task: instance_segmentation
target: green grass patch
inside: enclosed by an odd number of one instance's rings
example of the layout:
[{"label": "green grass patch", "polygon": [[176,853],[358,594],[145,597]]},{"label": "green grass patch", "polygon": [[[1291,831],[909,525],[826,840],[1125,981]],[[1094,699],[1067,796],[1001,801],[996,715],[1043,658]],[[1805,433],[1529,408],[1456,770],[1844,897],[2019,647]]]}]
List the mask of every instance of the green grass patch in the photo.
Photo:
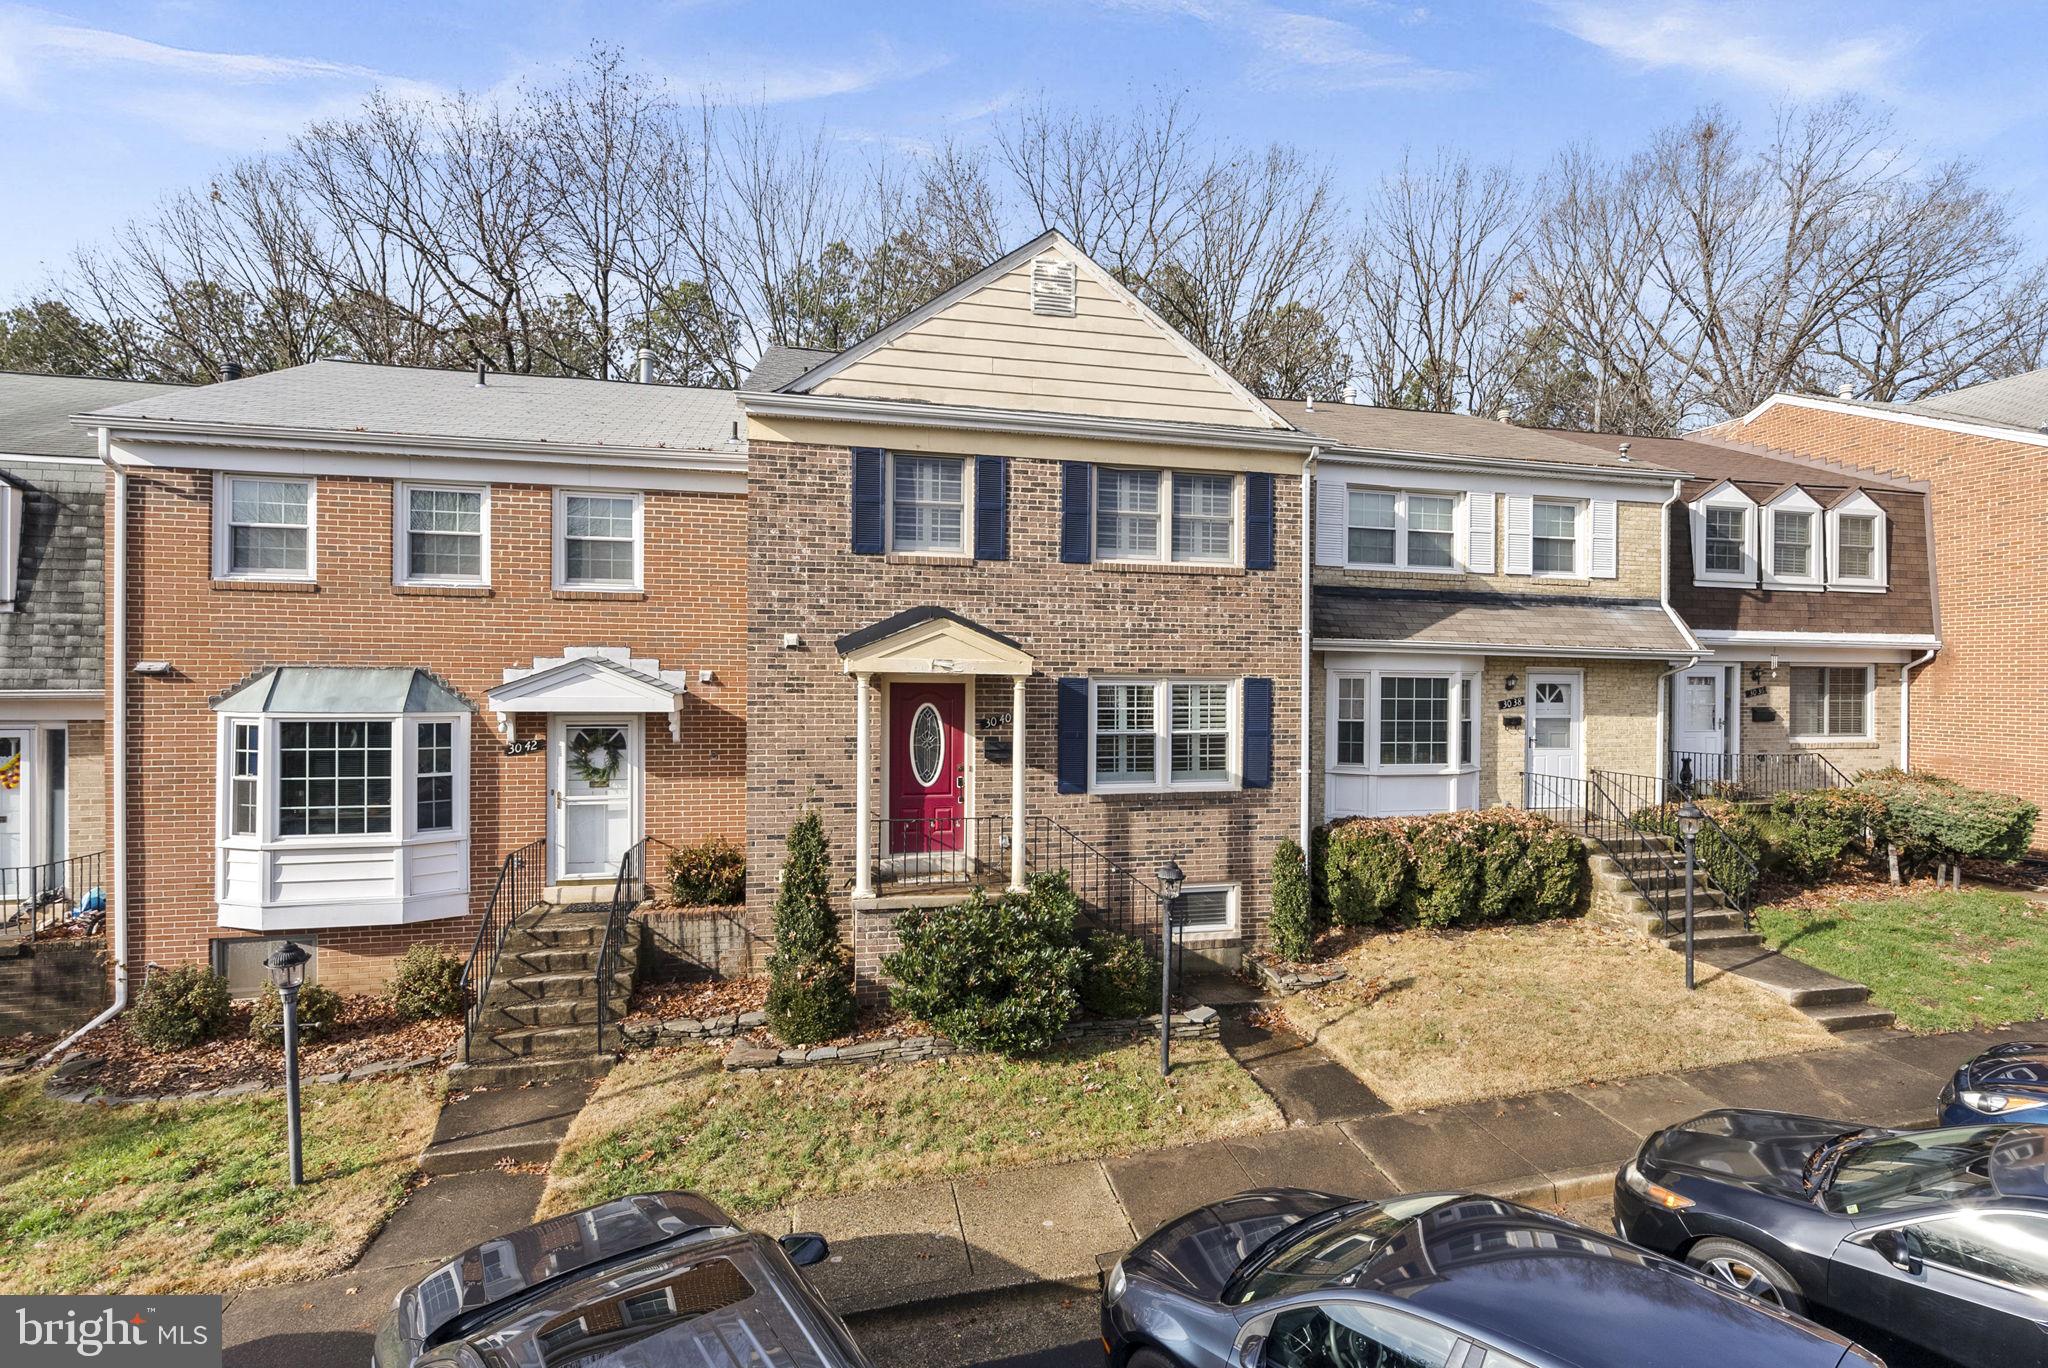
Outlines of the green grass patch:
[{"label": "green grass patch", "polygon": [[293,1193],[285,1181],[285,1113],[280,1093],[222,1101],[107,1107],[50,1100],[36,1075],[0,1083],[0,1287],[19,1293],[215,1291],[238,1285],[309,1278],[337,1270],[354,1257],[402,1198],[438,1111],[440,1080],[418,1076],[306,1090],[303,1100],[306,1186]]},{"label": "green grass patch", "polygon": [[638,1191],[670,1187],[700,1190],[736,1212],[759,1211],[791,1201],[1011,1166],[1091,1157],[1277,1128],[1283,1120],[1256,1083],[1213,1042],[1176,1042],[1172,1079],[1158,1077],[1156,1040],[1107,1047],[1066,1047],[1038,1059],[1012,1060],[980,1055],[868,1068],[847,1066],[726,1074],[710,1051],[691,1049],[629,1058],[611,1072],[573,1125],[553,1166],[541,1212],[552,1215]]},{"label": "green grass patch", "polygon": [[1880,901],[1846,901],[1819,908],[1761,907],[1756,914],[1760,929],[1773,946],[1820,969],[1868,985],[1877,1004],[1894,1012],[1902,1025],[1921,1031],[1947,1031],[2048,1017],[2048,908],[2015,894],[1985,891],[1939,892],[1929,890]]}]

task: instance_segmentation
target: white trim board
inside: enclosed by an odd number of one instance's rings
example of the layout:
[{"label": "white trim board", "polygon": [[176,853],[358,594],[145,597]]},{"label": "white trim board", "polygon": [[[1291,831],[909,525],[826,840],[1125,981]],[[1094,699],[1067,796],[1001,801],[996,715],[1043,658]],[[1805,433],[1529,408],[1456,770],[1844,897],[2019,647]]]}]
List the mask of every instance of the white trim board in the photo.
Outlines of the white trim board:
[{"label": "white trim board", "polygon": [[1526,494],[1533,497],[1593,499],[1606,498],[1660,505],[1669,497],[1680,478],[1668,472],[1647,471],[1613,476],[1569,466],[1544,467],[1533,462],[1392,452],[1368,457],[1325,448],[1319,462],[1330,469],[1335,479],[1360,471],[1419,488],[1476,491],[1479,487],[1469,476],[1476,474],[1486,476],[1486,487],[1496,494]]}]

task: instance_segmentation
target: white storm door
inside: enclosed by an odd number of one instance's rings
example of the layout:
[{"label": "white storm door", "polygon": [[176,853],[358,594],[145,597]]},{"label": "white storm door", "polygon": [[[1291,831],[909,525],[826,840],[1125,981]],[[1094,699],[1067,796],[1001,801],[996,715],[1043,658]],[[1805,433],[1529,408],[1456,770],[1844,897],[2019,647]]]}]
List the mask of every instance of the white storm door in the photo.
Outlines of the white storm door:
[{"label": "white storm door", "polygon": [[0,731],[0,870],[10,870],[30,862],[29,836],[30,790],[30,733],[25,731]]},{"label": "white storm door", "polygon": [[637,721],[629,719],[563,720],[555,731],[552,760],[554,869],[559,879],[582,879],[615,876],[621,860],[636,838],[640,755]]},{"label": "white storm door", "polygon": [[1581,760],[1581,679],[1578,675],[1533,673],[1529,676],[1526,759],[1534,806],[1581,807],[1583,770]]},{"label": "white storm door", "polygon": [[1675,677],[1673,748],[1676,753],[1670,772],[1673,782],[1681,778],[1683,761],[1690,758],[1694,781],[1707,782],[1723,779],[1727,753],[1727,720],[1724,667],[1708,667],[1685,672]]}]

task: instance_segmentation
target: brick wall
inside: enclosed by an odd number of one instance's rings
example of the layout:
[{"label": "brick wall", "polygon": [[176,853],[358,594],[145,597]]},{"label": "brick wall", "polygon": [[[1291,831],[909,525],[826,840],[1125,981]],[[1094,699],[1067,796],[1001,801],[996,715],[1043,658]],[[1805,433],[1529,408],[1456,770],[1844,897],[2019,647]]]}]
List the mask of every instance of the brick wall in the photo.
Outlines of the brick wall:
[{"label": "brick wall", "polygon": [[[1662,663],[1589,659],[1517,659],[1490,656],[1485,663],[1476,718],[1481,731],[1482,759],[1480,805],[1521,803],[1528,707],[1503,711],[1497,704],[1508,697],[1529,698],[1529,675],[1552,670],[1583,671],[1582,722],[1583,768],[1646,776],[1656,774],[1657,740],[1657,681],[1665,667]],[[1511,728],[1504,723],[1509,716],[1523,718],[1522,728]],[[1512,691],[1505,682],[1509,673],[1518,677]]]},{"label": "brick wall", "polygon": [[1725,423],[1716,432],[1732,439],[1926,481],[1930,487],[1943,650],[1912,679],[1911,765],[2048,805],[2048,677],[2041,645],[2048,636],[2048,500],[2042,499],[2043,448],[1874,417],[1780,403],[1751,421]]},{"label": "brick wall", "polygon": [[[131,473],[128,529],[130,658],[170,661],[168,678],[130,677],[127,785],[132,966],[203,960],[218,928],[214,900],[216,720],[207,700],[260,668],[281,664],[417,666],[438,672],[478,708],[505,670],[582,645],[620,646],[691,674],[678,747],[660,717],[647,720],[645,809],[649,833],[675,842],[741,833],[747,685],[743,643],[745,510],[742,495],[654,492],[644,494],[645,592],[569,594],[552,590],[552,489],[539,485],[498,485],[491,490],[491,589],[430,590],[392,585],[393,487],[388,480],[323,477],[317,491],[317,586],[211,583],[212,474],[202,471],[164,470]],[[472,915],[410,926],[319,931],[320,980],[345,992],[376,989],[397,952],[422,939],[466,954],[498,864],[507,852],[544,834],[546,753],[507,758],[488,712],[472,723],[470,769]],[[521,718],[520,738],[544,735],[544,718]],[[713,683],[698,683],[699,669],[715,671]]]},{"label": "brick wall", "polygon": [[106,851],[110,843],[107,802],[106,727],[102,721],[73,721],[65,724],[67,749],[66,794],[67,837],[69,854],[76,856]]},{"label": "brick wall", "polygon": [[[1779,754],[1807,752],[1819,753],[1847,775],[1898,764],[1900,666],[1874,665],[1874,686],[1870,697],[1871,735],[1869,740],[1794,741],[1791,736],[1792,665],[1782,663],[1774,678],[1766,663],[1761,680],[1750,681],[1751,664],[1739,665],[1738,694],[1762,688],[1763,695],[1738,698],[1741,711],[1739,749],[1745,753]],[[1776,721],[1754,722],[1749,709],[1765,706],[1776,713]]]},{"label": "brick wall", "polygon": [[[833,639],[912,606],[939,605],[1019,642],[1036,660],[1023,715],[1010,729],[1026,774],[1026,812],[1048,816],[1147,874],[1168,852],[1177,856],[1191,883],[1240,882],[1242,926],[1256,936],[1266,914],[1273,845],[1294,833],[1299,801],[1299,478],[1276,478],[1276,565],[1272,571],[1177,573],[1061,563],[1058,558],[1059,462],[1041,459],[1011,459],[1008,561],[938,564],[850,553],[848,452],[845,448],[756,442],[750,456],[749,653],[749,908],[759,927],[767,928],[787,829],[807,800],[822,811],[842,887],[852,879],[856,683],[842,671]],[[1056,681],[1060,676],[1267,676],[1274,685],[1273,787],[1207,794],[1061,795],[1056,792]],[[968,782],[980,816],[1010,812],[1011,768],[971,748]],[[1010,680],[990,679],[969,714],[1010,711]],[[871,724],[877,750],[887,741],[878,686]],[[863,927],[857,951],[871,964],[882,945]],[[883,817],[887,803],[876,781],[872,812]],[[784,649],[784,633],[797,633],[801,647]]]}]

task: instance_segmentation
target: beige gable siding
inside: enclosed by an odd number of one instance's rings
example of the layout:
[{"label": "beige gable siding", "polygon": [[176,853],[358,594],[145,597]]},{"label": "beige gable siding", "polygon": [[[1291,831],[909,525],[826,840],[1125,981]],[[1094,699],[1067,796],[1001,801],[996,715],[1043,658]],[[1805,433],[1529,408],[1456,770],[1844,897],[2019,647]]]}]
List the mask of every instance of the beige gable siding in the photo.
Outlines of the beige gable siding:
[{"label": "beige gable siding", "polygon": [[1029,299],[1030,261],[1026,261],[814,387],[815,394],[902,400],[991,408],[1267,428],[1273,422],[1184,349],[1183,344],[1083,270],[1079,272],[1075,318],[1033,315]]}]

